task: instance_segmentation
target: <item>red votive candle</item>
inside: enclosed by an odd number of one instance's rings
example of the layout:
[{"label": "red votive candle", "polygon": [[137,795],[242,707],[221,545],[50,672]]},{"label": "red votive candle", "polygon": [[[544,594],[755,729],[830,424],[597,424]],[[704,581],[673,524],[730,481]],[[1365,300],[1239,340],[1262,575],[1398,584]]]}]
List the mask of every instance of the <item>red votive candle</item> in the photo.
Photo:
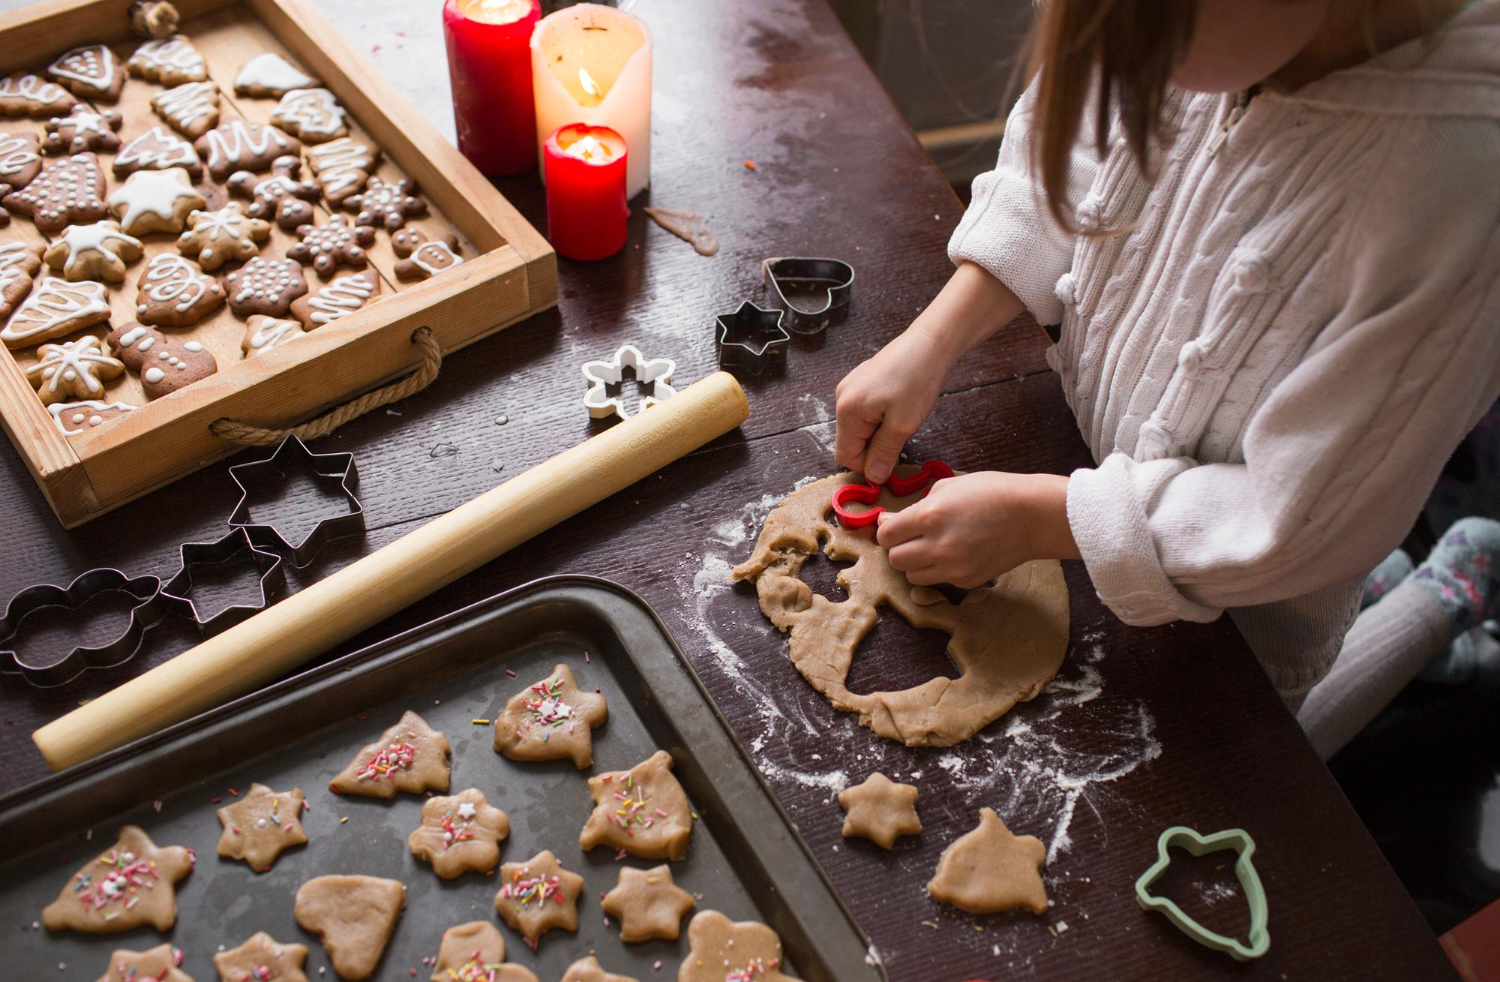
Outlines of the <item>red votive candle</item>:
[{"label": "red votive candle", "polygon": [[486,175],[503,176],[524,172],[536,166],[535,139],[535,111],[532,81],[530,38],[541,13],[539,0],[446,0],[443,13],[459,150]]},{"label": "red votive candle", "polygon": [[601,260],[621,251],[626,241],[628,210],[626,203],[627,147],[622,137],[611,128],[577,123],[558,128],[543,144],[548,220],[548,238],[558,253],[575,260]]}]

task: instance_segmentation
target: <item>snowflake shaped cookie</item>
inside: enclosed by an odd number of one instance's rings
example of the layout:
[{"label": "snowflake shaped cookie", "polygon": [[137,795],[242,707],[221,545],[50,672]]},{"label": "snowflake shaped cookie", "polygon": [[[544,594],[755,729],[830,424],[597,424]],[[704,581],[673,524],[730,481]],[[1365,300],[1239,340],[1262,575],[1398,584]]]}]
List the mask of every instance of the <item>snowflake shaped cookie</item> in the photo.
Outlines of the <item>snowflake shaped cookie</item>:
[{"label": "snowflake shaped cookie", "polygon": [[288,258],[304,263],[311,263],[318,275],[325,279],[331,277],[341,264],[361,269],[367,262],[365,248],[375,241],[375,229],[366,224],[350,226],[346,216],[332,216],[326,224],[321,226],[310,224],[297,227],[299,241],[287,251]]},{"label": "snowflake shaped cookie", "polygon": [[98,337],[87,335],[81,338],[56,344],[44,344],[38,349],[39,361],[26,370],[26,376],[38,390],[43,402],[49,404],[84,399],[98,399],[104,392],[103,381],[117,377],[125,371],[123,363],[104,352]]},{"label": "snowflake shaped cookie", "polygon": [[407,218],[425,215],[428,209],[426,203],[418,196],[415,183],[407,179],[391,182],[382,181],[379,177],[370,177],[364,191],[348,198],[343,205],[346,209],[357,212],[356,224],[380,227],[393,231],[403,228]]},{"label": "snowflake shaped cookie", "polygon": [[177,246],[184,255],[191,257],[195,254],[198,262],[206,271],[212,271],[227,263],[251,258],[259,252],[260,246],[270,235],[271,227],[267,221],[248,217],[239,203],[234,202],[214,211],[194,211],[188,217],[188,228],[178,239]]}]

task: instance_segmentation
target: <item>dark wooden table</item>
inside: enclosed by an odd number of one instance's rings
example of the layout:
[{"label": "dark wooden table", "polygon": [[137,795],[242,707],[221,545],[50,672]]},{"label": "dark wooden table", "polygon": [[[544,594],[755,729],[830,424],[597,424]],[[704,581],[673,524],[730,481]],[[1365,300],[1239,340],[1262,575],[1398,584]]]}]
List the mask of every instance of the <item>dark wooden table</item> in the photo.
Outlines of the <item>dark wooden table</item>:
[{"label": "dark wooden table", "polygon": [[[832,390],[839,378],[908,324],[950,273],[944,244],[962,209],[821,0],[646,0],[636,7],[656,32],[653,186],[636,206],[624,255],[598,264],[561,263],[561,307],[461,352],[429,391],[346,427],[314,448],[355,453],[370,530],[366,540],[339,544],[291,585],[322,576],[591,434],[578,365],[632,340],[649,355],[675,357],[681,382],[713,371],[712,316],[760,295],[758,264],[767,255],[844,256],[859,270],[855,314],[818,349],[795,348],[784,376],[748,381],[754,415],[743,428],[383,623],[342,650],[368,643],[539,576],[567,572],[603,575],[636,590],[662,614],[866,930],[894,979],[1102,978],[1425,979],[1452,973],[1416,909],[1230,624],[1128,629],[1100,605],[1080,564],[1072,564],[1073,646],[1058,682],[966,745],[952,750],[909,749],[881,740],[834,711],[799,678],[749,590],[723,584],[728,567],[745,556],[767,508],[800,480],[831,472]],[[60,529],[17,457],[3,450],[0,595],[104,565],[170,576],[178,543],[217,538],[236,495],[221,463],[72,533]],[[1012,324],[965,362],[911,449],[913,457],[940,456],[960,467],[1061,472],[1090,464],[1034,326]],[[1270,901],[1271,953],[1246,967],[1198,946],[1134,904],[1131,882],[1153,860],[1156,835],[1172,824],[1250,830]],[[974,917],[935,905],[922,890],[944,845],[972,826],[980,806],[994,806],[1014,831],[1038,834],[1049,846],[1050,914]],[[135,662],[51,692],[0,682],[0,791],[44,776],[29,731],[87,698],[191,645],[191,629],[172,623],[153,633]],[[842,837],[834,791],[878,768],[921,785],[924,832],[888,853]],[[888,618],[865,644],[852,676],[856,691],[911,684],[948,670],[941,639]],[[1173,894],[1212,923],[1233,931],[1245,918],[1222,863],[1174,866]],[[431,79],[442,70],[436,16],[407,24],[401,37],[423,107],[446,126],[448,111]],[[724,246],[707,260],[644,220],[646,203],[705,210]],[[545,223],[540,187],[531,175],[500,183],[539,228]],[[327,505],[311,495],[286,502],[304,519]],[[72,644],[62,623],[46,623],[44,643]],[[834,590],[829,562],[811,568],[820,590]]]}]

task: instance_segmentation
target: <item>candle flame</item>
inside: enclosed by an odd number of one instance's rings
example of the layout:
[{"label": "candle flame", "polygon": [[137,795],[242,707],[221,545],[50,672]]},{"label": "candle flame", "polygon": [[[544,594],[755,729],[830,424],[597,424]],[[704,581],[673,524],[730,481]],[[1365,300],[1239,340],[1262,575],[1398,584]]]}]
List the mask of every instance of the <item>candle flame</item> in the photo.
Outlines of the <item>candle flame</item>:
[{"label": "candle flame", "polygon": [[476,20],[499,25],[512,23],[525,17],[531,10],[530,0],[478,0],[478,3],[471,3],[465,13]]},{"label": "candle flame", "polygon": [[587,162],[593,162],[597,156],[601,162],[605,162],[613,157],[613,149],[607,144],[600,141],[591,135],[586,135],[566,148],[564,152],[569,155]]},{"label": "candle flame", "polygon": [[586,93],[596,98],[602,97],[602,92],[600,88],[590,75],[584,68],[580,67],[579,72],[579,79],[580,85]]}]

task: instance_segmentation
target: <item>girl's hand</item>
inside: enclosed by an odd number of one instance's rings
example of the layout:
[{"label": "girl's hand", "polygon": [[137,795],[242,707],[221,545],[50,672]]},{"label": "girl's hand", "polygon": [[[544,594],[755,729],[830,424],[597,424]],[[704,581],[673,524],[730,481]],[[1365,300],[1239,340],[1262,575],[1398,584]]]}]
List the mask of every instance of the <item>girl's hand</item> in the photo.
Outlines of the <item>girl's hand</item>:
[{"label": "girl's hand", "polygon": [[901,449],[933,410],[952,366],[948,354],[939,349],[925,333],[909,329],[844,377],[836,388],[836,433],[835,460],[841,465],[862,474],[877,484],[885,482],[898,461]]},{"label": "girl's hand", "polygon": [[979,472],[939,481],[925,499],[880,517],[876,541],[887,550],[892,567],[905,573],[913,585],[948,583],[968,590],[988,583],[1021,564],[1036,559],[1078,559],[1079,554],[1067,520],[1066,501],[1067,478],[1058,475]]}]

